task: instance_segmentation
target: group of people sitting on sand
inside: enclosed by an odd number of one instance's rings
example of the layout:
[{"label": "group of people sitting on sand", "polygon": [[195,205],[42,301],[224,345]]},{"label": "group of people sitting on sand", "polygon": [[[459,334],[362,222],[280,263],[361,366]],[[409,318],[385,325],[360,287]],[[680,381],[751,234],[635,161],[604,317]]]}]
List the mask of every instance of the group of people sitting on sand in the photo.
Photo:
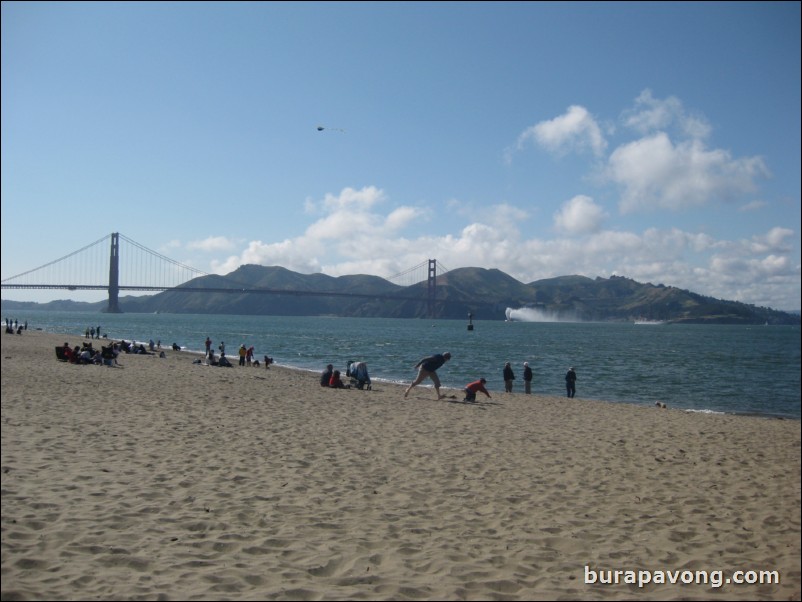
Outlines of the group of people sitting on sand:
[{"label": "group of people sitting on sand", "polygon": [[347,363],[346,375],[349,379],[349,385],[342,381],[341,371],[333,369],[333,364],[328,364],[320,377],[320,385],[324,387],[349,389],[353,386],[358,389],[365,389],[370,390],[372,386],[366,362],[352,362]]},{"label": "group of people sitting on sand", "polygon": [[66,341],[62,347],[56,347],[56,355],[59,360],[75,364],[90,364],[112,366],[119,365],[117,358],[120,352],[120,345],[115,343],[104,347],[99,350],[94,348],[91,343],[85,343],[71,347]]},{"label": "group of people sitting on sand", "polygon": [[[117,359],[120,353],[151,355],[156,355],[147,350],[144,345],[122,340],[118,342],[112,342],[98,350],[94,348],[92,342],[85,342],[81,345],[71,346],[66,341],[63,346],[56,347],[56,355],[59,360],[75,364],[92,364],[112,366],[120,365]],[[159,352],[160,357],[165,357],[164,352]]]}]

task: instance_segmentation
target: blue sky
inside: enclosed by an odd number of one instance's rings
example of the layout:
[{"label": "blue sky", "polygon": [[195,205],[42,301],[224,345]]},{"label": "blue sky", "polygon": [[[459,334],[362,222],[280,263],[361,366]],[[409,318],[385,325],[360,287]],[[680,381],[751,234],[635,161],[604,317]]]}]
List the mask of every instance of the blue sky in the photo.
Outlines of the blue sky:
[{"label": "blue sky", "polygon": [[[246,263],[278,265],[303,273],[393,275],[433,257],[451,269],[467,266],[497,268],[524,282],[563,275],[622,276],[778,309],[800,309],[800,2],[335,3],[72,3],[2,2],[2,279],[39,267],[116,231],[175,260],[208,272],[227,273]],[[3,298],[41,301],[65,297],[64,291],[3,291]]]}]

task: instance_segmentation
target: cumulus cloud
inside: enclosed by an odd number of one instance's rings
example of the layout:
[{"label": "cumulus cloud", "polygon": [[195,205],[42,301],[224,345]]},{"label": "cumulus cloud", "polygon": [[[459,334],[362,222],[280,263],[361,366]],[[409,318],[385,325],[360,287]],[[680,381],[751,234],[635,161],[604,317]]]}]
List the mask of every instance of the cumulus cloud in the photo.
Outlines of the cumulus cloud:
[{"label": "cumulus cloud", "polygon": [[553,119],[540,122],[524,131],[518,138],[517,149],[521,150],[531,140],[548,150],[557,153],[566,153],[570,151],[580,152],[589,148],[595,155],[600,156],[604,153],[607,143],[599,125],[589,112],[582,106],[575,105],[569,107],[566,113]]},{"label": "cumulus cloud", "polygon": [[[788,297],[788,290],[799,290],[800,266],[791,259],[794,230],[778,227],[752,237],[736,240],[721,240],[704,233],[688,232],[678,228],[649,228],[641,232],[604,229],[605,211],[590,197],[579,195],[565,202],[553,217],[558,235],[552,239],[525,235],[524,211],[505,203],[487,208],[480,219],[471,220],[455,233],[403,236],[409,226],[416,226],[424,214],[412,206],[389,207],[382,214],[377,207],[352,229],[331,229],[332,223],[346,211],[350,203],[336,202],[337,195],[328,196],[327,211],[300,236],[276,242],[251,241],[242,252],[214,264],[216,273],[229,273],[243,264],[279,265],[301,273],[319,272],[334,276],[350,274],[371,274],[389,278],[435,257],[442,268],[475,267],[498,268],[522,282],[572,274],[607,277],[620,274],[640,281],[675,286],[717,297],[775,306],[779,298],[783,308],[794,308],[794,299]],[[351,191],[344,194],[355,199]],[[413,282],[395,281],[405,285]]]},{"label": "cumulus cloud", "polygon": [[[659,209],[679,210],[719,201],[730,201],[756,191],[756,179],[771,176],[761,156],[734,158],[728,150],[708,148],[705,141],[712,129],[704,116],[690,114],[676,96],[658,100],[647,88],[636,99],[633,107],[623,112],[621,118],[624,125],[642,135],[641,138],[621,144],[609,155],[606,173],[607,178],[619,187],[621,192],[619,207],[622,213]],[[759,207],[753,204],[750,209]]]},{"label": "cumulus cloud", "polygon": [[599,230],[603,221],[607,216],[602,207],[596,204],[589,196],[579,195],[563,204],[559,211],[554,214],[554,220],[556,231],[568,234],[584,234],[594,232]]},{"label": "cumulus cloud", "polygon": [[661,132],[618,147],[611,155],[608,162],[607,173],[610,180],[621,187],[621,197],[619,206],[622,213],[653,208],[670,209],[674,210],[707,203],[714,200],[728,200],[756,191],[755,179],[770,175],[763,160],[758,157],[735,159],[726,151],[719,149],[707,149],[701,141],[695,139],[674,145],[666,133]]}]

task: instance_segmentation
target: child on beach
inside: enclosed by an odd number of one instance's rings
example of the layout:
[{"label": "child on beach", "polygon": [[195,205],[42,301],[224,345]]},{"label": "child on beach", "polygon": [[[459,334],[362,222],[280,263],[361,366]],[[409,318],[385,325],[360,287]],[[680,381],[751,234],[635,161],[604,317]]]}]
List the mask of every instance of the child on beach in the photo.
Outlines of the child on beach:
[{"label": "child on beach", "polygon": [[469,384],[464,388],[465,397],[463,401],[468,402],[476,402],[476,393],[479,391],[483,392],[490,400],[491,396],[485,387],[486,381],[485,377],[480,379]]}]

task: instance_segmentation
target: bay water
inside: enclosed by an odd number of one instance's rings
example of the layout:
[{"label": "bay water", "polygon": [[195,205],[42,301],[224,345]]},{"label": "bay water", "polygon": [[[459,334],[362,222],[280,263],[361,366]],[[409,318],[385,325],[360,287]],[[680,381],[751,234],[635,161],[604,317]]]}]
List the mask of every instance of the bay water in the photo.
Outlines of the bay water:
[{"label": "bay water", "polygon": [[[228,357],[236,364],[239,345],[254,346],[257,360],[268,354],[278,365],[309,371],[312,379],[330,362],[344,373],[349,361],[366,361],[374,383],[387,382],[407,384],[416,376],[415,364],[424,356],[450,351],[453,358],[438,371],[444,388],[460,390],[467,383],[485,376],[490,393],[503,400],[502,368],[510,361],[516,376],[514,391],[523,393],[523,362],[528,361],[534,372],[532,393],[565,396],[564,375],[571,365],[577,371],[577,397],[581,398],[655,406],[656,401],[678,409],[800,419],[800,328],[796,326],[689,325],[663,324],[476,321],[445,320],[173,314],[117,314],[23,310],[2,318],[28,323],[28,328],[63,334],[71,346],[83,342],[86,329],[99,326],[110,339],[142,342],[159,341],[167,354],[173,343],[202,356],[207,335],[215,348],[224,340]],[[198,369],[189,362],[186,369]]]}]

